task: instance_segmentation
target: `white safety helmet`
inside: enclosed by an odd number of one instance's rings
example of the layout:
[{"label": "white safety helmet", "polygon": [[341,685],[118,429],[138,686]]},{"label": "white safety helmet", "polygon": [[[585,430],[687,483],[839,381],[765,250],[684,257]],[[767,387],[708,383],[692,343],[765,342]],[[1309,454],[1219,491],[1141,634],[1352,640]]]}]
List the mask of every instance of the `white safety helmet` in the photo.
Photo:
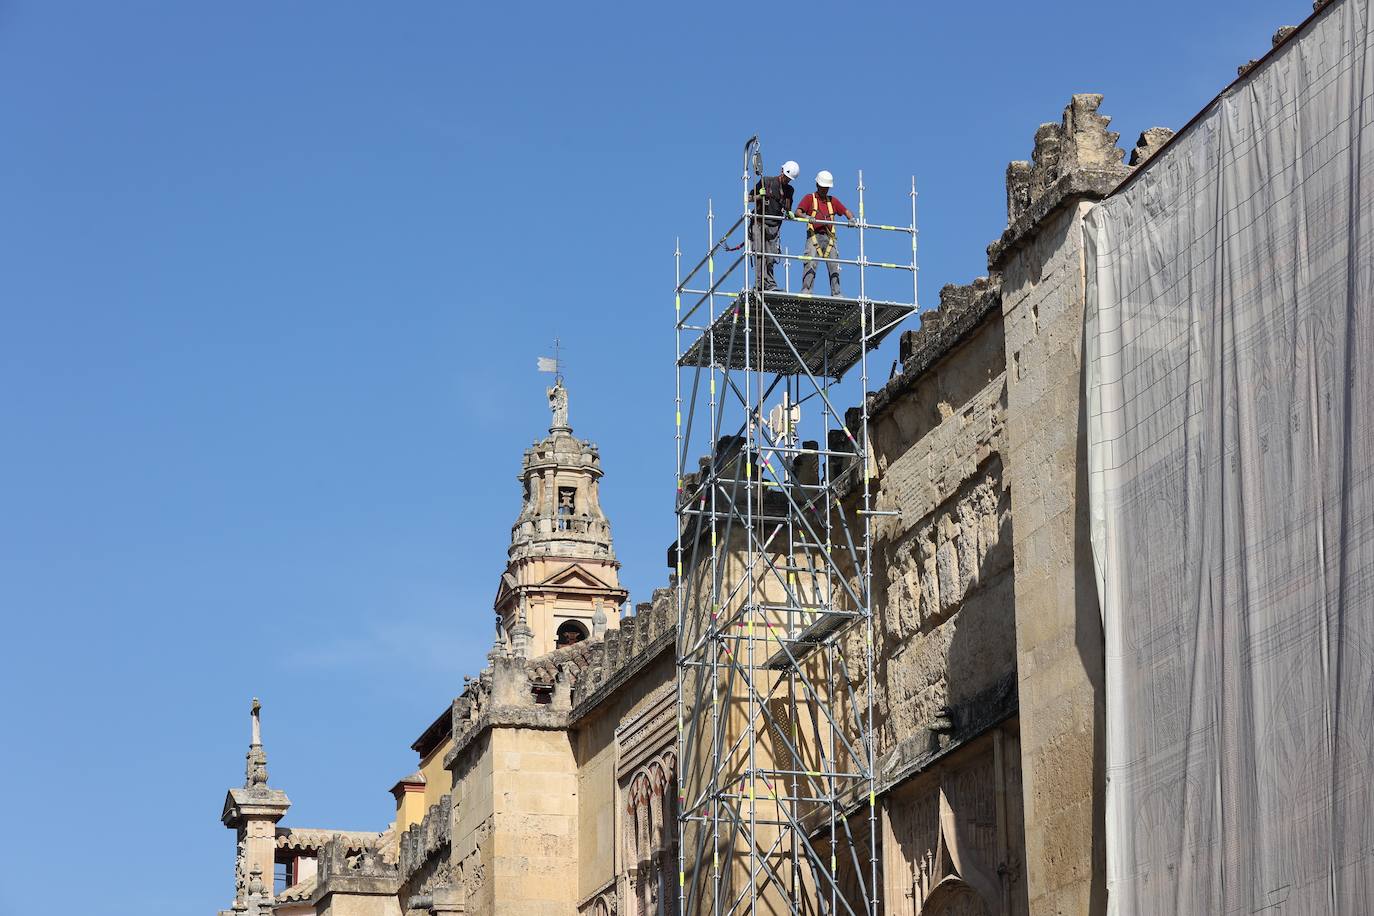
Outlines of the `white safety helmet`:
[{"label": "white safety helmet", "polygon": [[789,160],[783,163],[781,171],[789,180],[794,179],[798,176],[800,171],[798,163],[791,160]]},{"label": "white safety helmet", "polygon": [[834,181],[833,175],[828,170],[822,170],[817,173],[815,181],[819,187],[828,188],[833,187]]}]

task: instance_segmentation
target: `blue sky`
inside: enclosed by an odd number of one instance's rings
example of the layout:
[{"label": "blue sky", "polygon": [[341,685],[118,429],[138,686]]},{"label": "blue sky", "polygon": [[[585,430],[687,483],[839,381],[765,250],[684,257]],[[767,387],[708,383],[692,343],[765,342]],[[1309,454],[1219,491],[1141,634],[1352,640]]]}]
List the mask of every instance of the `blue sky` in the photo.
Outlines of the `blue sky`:
[{"label": "blue sky", "polygon": [[759,131],[771,169],[784,157],[836,172],[842,200],[864,168],[870,219],[906,221],[909,175],[920,182],[922,298],[986,272],[984,248],[1005,226],[1005,163],[1028,156],[1037,124],[1058,118],[1072,91],[1100,91],[1127,148],[1150,125],[1180,126],[1268,45],[1273,30],[1310,12],[1304,0],[1159,0],[1152,4],[739,4],[177,3],[0,0],[0,598],[7,733],[0,774],[8,789],[0,853],[15,879],[0,884],[0,915],[36,912],[70,890],[113,914],[211,913],[231,899],[233,839],[216,821],[225,790],[242,781],[249,697],[261,695],[272,783],[291,794],[293,825],[381,830],[393,811],[387,788],[414,765],[409,747],[489,650],[492,601],[518,503],[519,454],[549,422],[535,361],[557,334],[566,346],[573,426],[603,447],[605,500],[634,601],[665,581],[663,560],[672,525],[672,249],[678,234],[702,244],[707,196],[726,214],[735,206],[741,143]]}]

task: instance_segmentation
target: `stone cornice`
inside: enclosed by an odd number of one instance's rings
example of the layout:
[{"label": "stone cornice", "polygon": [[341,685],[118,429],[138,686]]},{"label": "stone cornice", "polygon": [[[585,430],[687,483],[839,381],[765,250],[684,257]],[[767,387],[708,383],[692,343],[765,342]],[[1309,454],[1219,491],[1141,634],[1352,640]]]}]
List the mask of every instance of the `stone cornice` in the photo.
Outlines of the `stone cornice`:
[{"label": "stone cornice", "polygon": [[497,728],[517,728],[539,730],[567,730],[571,721],[567,710],[553,709],[545,705],[496,705],[484,711],[460,733],[454,736],[454,747],[445,755],[443,764],[446,769],[452,769],[466,749],[489,730]]},{"label": "stone cornice", "polygon": [[942,737],[929,727],[920,729],[883,755],[878,769],[878,793],[882,794],[908,779],[928,769],[939,761],[1017,714],[1019,708],[1015,672],[1009,672],[999,682],[949,710],[953,731]]},{"label": "stone cornice", "polygon": [[245,788],[233,788],[228,791],[222,811],[221,820],[227,828],[238,828],[249,819],[267,819],[275,822],[283,817],[291,805],[285,791],[259,786],[251,789]]}]

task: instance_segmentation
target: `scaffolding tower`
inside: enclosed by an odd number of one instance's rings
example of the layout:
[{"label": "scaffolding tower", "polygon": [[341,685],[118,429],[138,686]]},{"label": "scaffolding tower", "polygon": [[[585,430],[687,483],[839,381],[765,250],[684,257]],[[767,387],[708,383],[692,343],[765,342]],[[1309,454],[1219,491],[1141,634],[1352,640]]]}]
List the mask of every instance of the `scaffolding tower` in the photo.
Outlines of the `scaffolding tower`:
[{"label": "scaffolding tower", "polygon": [[[911,179],[909,226],[866,222],[863,174],[858,172],[856,220],[830,224],[854,256],[831,258],[846,267],[856,296],[825,296],[790,290],[792,264],[818,266],[806,255],[761,252],[761,225],[771,219],[751,211],[762,159],[757,136],[744,147],[744,212],[719,236],[712,206],[707,204],[707,253],[684,274],[681,242],[675,251],[677,516],[675,591],[678,615],[678,907],[681,914],[877,914],[880,894],[873,715],[874,636],[870,521],[876,512],[869,484],[872,468],[868,408],[869,354],[900,321],[917,311],[916,186]],[[837,385],[857,367],[860,405],[846,413],[837,403]],[[877,240],[898,243],[903,263],[869,258]],[[765,290],[766,257],[777,258],[783,285]]]}]

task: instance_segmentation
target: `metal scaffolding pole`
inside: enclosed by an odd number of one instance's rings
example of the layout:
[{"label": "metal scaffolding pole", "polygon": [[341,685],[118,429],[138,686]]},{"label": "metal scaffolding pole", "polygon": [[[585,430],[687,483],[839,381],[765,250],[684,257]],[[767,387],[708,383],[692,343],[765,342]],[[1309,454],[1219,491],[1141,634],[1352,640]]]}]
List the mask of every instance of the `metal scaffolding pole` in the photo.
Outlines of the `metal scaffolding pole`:
[{"label": "metal scaffolding pole", "polygon": [[[917,307],[916,193],[912,179],[910,226],[867,222],[864,177],[858,173],[855,222],[804,220],[808,231],[851,232],[858,243],[854,258],[820,258],[767,252],[763,221],[788,222],[750,210],[762,172],[759,139],[751,138],[744,151],[744,213],[718,238],[713,205],[708,205],[706,255],[684,274],[680,242],[675,248],[677,536],[675,555],[678,626],[678,911],[684,913],[878,914],[880,904],[874,713],[875,634],[872,599],[872,448],[867,400],[870,352]],[[857,297],[790,293],[790,262],[823,260],[857,269]],[[910,236],[910,262],[869,259],[871,245],[889,235]],[[861,404],[848,414],[837,407],[837,384],[856,373]],[[909,302],[896,284],[872,285],[880,274],[911,277]],[[782,288],[762,288],[778,263],[782,265]]]}]

